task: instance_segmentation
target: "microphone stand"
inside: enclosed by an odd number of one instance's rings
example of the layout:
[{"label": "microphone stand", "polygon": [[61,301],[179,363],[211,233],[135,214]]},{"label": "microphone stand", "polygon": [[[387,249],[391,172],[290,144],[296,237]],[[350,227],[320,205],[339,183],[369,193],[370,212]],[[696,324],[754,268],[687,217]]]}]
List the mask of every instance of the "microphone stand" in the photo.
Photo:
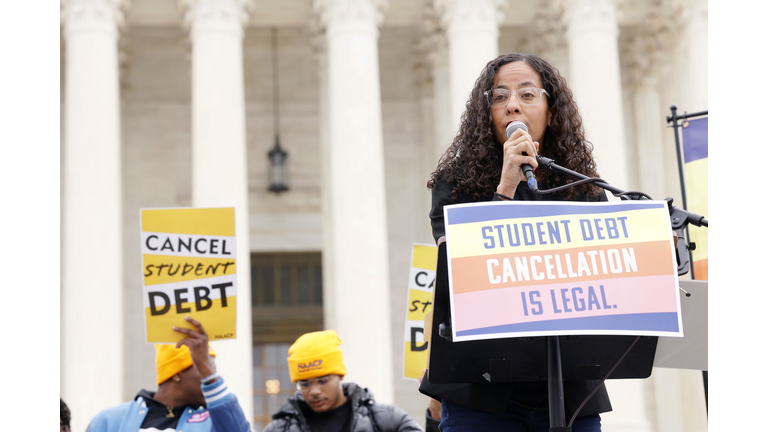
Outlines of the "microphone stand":
[{"label": "microphone stand", "polygon": [[[672,228],[677,238],[677,250],[678,276],[687,274],[690,268],[689,250],[693,250],[695,246],[689,245],[686,241],[686,232],[688,224],[700,227],[708,227],[708,220],[703,216],[677,207],[673,205],[673,199],[669,197],[665,199],[666,200],[670,216]],[[539,165],[549,170],[559,171],[581,180],[581,182],[588,182],[611,192],[614,196],[618,196],[623,200],[631,200],[651,199],[647,195],[641,192],[634,191],[626,192],[610,185],[598,178],[591,178],[579,173],[555,164],[552,159],[541,156],[536,156]],[[687,292],[686,296],[691,296]]]},{"label": "microphone stand", "polygon": [[[550,425],[549,432],[571,432],[571,425],[578,411],[577,411],[567,427],[565,421],[564,395],[562,374],[559,336],[547,336],[548,394]],[[708,227],[708,221],[702,216],[674,206],[672,198],[666,198],[672,227],[676,238],[676,257],[678,265],[678,276],[688,273],[690,265],[689,256],[689,246],[686,240],[685,234],[688,224]],[[637,191],[626,192],[610,185],[598,178],[591,178],[579,173],[555,164],[553,160],[542,156],[536,156],[537,162],[546,169],[559,171],[579,179],[579,183],[591,183],[618,196],[623,200],[634,200],[651,199],[648,195]],[[679,288],[689,297],[690,293]],[[575,186],[575,182],[564,187]],[[544,191],[535,191],[540,194]]]}]

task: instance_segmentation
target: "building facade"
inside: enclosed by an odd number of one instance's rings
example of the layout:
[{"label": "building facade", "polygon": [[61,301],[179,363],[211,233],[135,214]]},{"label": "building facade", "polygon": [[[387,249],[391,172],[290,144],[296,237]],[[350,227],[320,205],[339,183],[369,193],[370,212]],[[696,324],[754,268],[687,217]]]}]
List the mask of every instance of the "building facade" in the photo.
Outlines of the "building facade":
[{"label": "building facade", "polygon": [[[133,398],[140,388],[155,388],[154,351],[145,341],[141,299],[139,209],[158,207],[235,207],[239,257],[251,257],[251,265],[238,268],[240,292],[237,340],[216,342],[218,366],[257,431],[293,391],[286,368],[287,347],[303,332],[331,328],[341,335],[349,380],[371,388],[379,401],[400,405],[422,424],[427,399],[417,391],[417,384],[402,379],[402,351],[409,262],[412,243],[433,243],[428,216],[431,198],[425,184],[455,132],[469,92],[483,66],[501,52],[536,52],[560,69],[576,96],[602,177],[623,190],[642,190],[657,199],[680,197],[674,138],[665,121],[671,103],[688,112],[707,110],[707,0],[157,0],[62,0],[61,113],[62,182],[61,395],[75,414],[72,430],[83,430],[89,418],[102,409]],[[649,379],[608,382],[615,411],[602,417],[606,431],[704,431],[707,427],[701,371],[657,369]],[[278,194],[269,191],[269,153],[277,135],[288,154],[289,190]]]}]

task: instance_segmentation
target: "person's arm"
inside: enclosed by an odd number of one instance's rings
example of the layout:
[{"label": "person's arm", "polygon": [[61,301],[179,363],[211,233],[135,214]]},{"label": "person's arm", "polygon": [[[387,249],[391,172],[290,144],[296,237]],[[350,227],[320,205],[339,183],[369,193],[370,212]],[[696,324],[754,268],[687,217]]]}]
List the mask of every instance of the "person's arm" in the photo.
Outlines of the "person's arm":
[{"label": "person's arm", "polygon": [[213,431],[229,432],[233,431],[250,432],[250,427],[240,406],[236,396],[230,391],[226,383],[222,377],[218,377],[215,381],[209,384],[202,384],[201,387],[206,401],[206,405],[213,423]]},{"label": "person's arm", "polygon": [[432,198],[432,207],[429,214],[432,228],[433,236],[436,242],[440,237],[445,236],[445,227],[443,207],[447,205],[456,204],[457,202],[451,198],[451,186],[437,178],[431,192]]},{"label": "person's arm", "polygon": [[262,432],[274,432],[278,430],[279,430],[278,427],[277,421],[273,420],[265,426]]},{"label": "person's arm", "polygon": [[[433,399],[430,399],[429,406],[426,411],[426,425],[425,432],[440,432],[439,425],[441,421],[441,408],[440,403]],[[436,404],[436,408],[432,406]]]},{"label": "person's arm", "polygon": [[[428,407],[425,414],[426,420],[426,432],[439,432],[439,426],[441,419],[441,402],[433,398],[429,398]],[[420,375],[419,379],[420,385],[423,380],[426,369],[424,369]]]},{"label": "person's arm", "polygon": [[236,397],[229,389],[224,380],[216,371],[216,367],[213,359],[209,354],[208,336],[201,324],[190,317],[184,318],[198,330],[197,331],[173,326],[174,331],[185,334],[187,337],[177,343],[176,348],[186,345],[189,349],[193,364],[201,376],[201,387],[213,425],[213,431],[222,432],[250,432],[250,427],[238,402]]},{"label": "person's arm", "polygon": [[438,421],[442,420],[441,419],[441,402],[433,398],[429,398],[428,413],[430,417]]},{"label": "person's arm", "polygon": [[393,431],[400,432],[423,432],[423,431],[419,424],[410,417],[405,411],[400,408],[396,406],[390,406],[393,416],[396,420],[395,424],[398,426]]},{"label": "person's arm", "polygon": [[[452,186],[437,178],[431,192],[432,196],[432,207],[429,215],[430,217],[433,235],[436,243],[440,237],[445,236],[444,207],[449,205],[470,202],[471,200],[461,194],[457,199],[452,199]],[[494,201],[504,200],[495,194],[492,199]],[[513,195],[508,196],[512,197]]]}]

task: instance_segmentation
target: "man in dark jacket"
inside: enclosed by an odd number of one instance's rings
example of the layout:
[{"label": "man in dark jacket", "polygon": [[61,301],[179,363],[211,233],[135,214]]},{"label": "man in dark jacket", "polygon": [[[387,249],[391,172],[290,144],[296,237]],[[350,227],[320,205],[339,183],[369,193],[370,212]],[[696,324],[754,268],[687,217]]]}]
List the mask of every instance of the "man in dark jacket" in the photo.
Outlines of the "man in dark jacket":
[{"label": "man in dark jacket", "polygon": [[298,390],[278,412],[272,415],[273,421],[267,425],[263,432],[324,432],[328,431],[359,432],[398,432],[421,431],[421,427],[399,407],[375,403],[371,392],[353,383],[341,383],[346,372],[340,347],[341,340],[333,330],[304,334],[290,347],[288,361],[291,380],[297,383]]}]

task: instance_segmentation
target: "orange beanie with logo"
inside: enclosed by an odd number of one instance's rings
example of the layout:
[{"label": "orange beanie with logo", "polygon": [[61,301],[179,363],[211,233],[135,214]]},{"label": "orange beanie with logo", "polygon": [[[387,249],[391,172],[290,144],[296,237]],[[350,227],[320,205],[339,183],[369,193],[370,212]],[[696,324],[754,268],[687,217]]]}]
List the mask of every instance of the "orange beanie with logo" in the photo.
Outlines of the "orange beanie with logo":
[{"label": "orange beanie with logo", "polygon": [[290,377],[292,382],[333,374],[344,376],[346,372],[342,353],[339,347],[342,341],[333,329],[317,332],[307,333],[298,338],[289,349],[288,361]]}]

